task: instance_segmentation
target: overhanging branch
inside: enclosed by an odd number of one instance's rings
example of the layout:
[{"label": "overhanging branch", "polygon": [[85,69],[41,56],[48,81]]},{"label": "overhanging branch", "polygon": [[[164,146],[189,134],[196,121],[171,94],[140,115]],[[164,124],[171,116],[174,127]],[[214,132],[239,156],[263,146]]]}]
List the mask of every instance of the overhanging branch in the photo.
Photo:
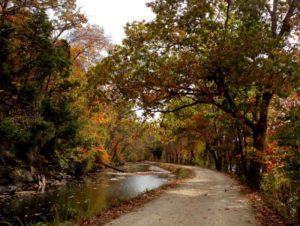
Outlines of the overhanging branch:
[{"label": "overhanging branch", "polygon": [[285,33],[289,33],[291,29],[291,19],[293,16],[295,11],[299,5],[300,1],[300,0],[293,0],[291,3],[287,13],[283,21],[281,29],[279,33],[279,36],[283,36]]},{"label": "overhanging branch", "polygon": [[156,110],[150,112],[165,113],[171,113],[179,111],[186,108],[194,106],[200,104],[209,104],[212,102],[208,101],[199,100],[197,101],[196,101],[192,103],[180,106],[180,107],[175,108],[171,110]]}]

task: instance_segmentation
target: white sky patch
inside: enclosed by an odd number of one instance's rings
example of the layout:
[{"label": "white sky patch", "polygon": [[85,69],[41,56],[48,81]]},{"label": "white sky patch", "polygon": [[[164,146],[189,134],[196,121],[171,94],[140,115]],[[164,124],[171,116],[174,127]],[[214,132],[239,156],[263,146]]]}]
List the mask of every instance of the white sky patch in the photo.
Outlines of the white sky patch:
[{"label": "white sky patch", "polygon": [[140,21],[144,20],[149,21],[155,18],[154,14],[149,7],[145,6],[147,2],[151,2],[151,0],[77,0],[78,7],[81,7],[81,9],[87,16],[91,24],[95,24],[99,25],[103,27],[106,34],[111,37],[113,43],[117,44],[121,44],[123,38],[125,38],[124,27],[127,22]]}]

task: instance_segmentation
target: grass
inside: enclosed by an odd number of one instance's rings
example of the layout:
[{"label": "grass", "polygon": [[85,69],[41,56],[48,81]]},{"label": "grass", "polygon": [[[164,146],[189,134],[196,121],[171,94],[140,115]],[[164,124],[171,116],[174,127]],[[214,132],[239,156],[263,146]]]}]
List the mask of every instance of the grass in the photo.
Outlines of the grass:
[{"label": "grass", "polygon": [[67,217],[61,216],[60,215],[56,207],[54,217],[51,221],[52,222],[46,221],[48,220],[44,217],[43,216],[39,216],[40,219],[37,219],[33,221],[29,222],[24,222],[18,217],[17,216],[9,222],[10,221],[0,221],[0,225],[15,226],[71,226],[75,225],[71,222],[69,221],[67,221]]},{"label": "grass", "polygon": [[40,218],[44,221],[36,223],[35,221],[27,223],[24,223],[20,218],[16,216],[15,218],[14,216],[15,221],[13,222],[4,221],[0,221],[0,225],[14,226],[18,225],[19,226],[41,226],[48,225],[46,220],[42,217]]}]

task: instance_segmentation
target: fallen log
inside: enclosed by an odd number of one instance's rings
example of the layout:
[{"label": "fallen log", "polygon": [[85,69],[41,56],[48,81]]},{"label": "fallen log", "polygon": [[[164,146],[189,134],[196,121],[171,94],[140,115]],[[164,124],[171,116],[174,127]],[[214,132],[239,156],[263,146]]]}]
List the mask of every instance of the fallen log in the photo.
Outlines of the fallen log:
[{"label": "fallen log", "polygon": [[108,168],[110,168],[119,172],[126,173],[126,171],[113,166],[103,163],[101,164]]}]

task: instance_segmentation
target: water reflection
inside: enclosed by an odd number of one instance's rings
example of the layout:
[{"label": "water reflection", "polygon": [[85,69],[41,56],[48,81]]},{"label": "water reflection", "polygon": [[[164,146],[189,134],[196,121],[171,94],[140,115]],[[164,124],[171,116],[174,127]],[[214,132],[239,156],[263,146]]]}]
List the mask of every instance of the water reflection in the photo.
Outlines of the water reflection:
[{"label": "water reflection", "polygon": [[13,197],[7,200],[0,200],[0,216],[1,220],[13,222],[16,215],[24,223],[28,222],[45,220],[50,221],[54,218],[64,221],[72,217],[89,217],[99,213],[109,207],[117,206],[122,201],[136,196],[143,192],[157,188],[168,181],[168,174],[153,175],[115,174],[117,175],[107,174],[99,174],[92,177],[86,178],[81,182],[76,182],[68,184],[53,191],[49,191],[44,194],[38,194],[33,197]]},{"label": "water reflection", "polygon": [[160,186],[165,183],[166,183],[167,179],[152,175],[142,175],[144,176],[134,175],[136,176],[131,176],[127,178],[124,182],[122,187],[117,189],[120,189],[122,193],[127,195],[128,197],[132,197],[137,195],[148,190],[151,190]]}]

